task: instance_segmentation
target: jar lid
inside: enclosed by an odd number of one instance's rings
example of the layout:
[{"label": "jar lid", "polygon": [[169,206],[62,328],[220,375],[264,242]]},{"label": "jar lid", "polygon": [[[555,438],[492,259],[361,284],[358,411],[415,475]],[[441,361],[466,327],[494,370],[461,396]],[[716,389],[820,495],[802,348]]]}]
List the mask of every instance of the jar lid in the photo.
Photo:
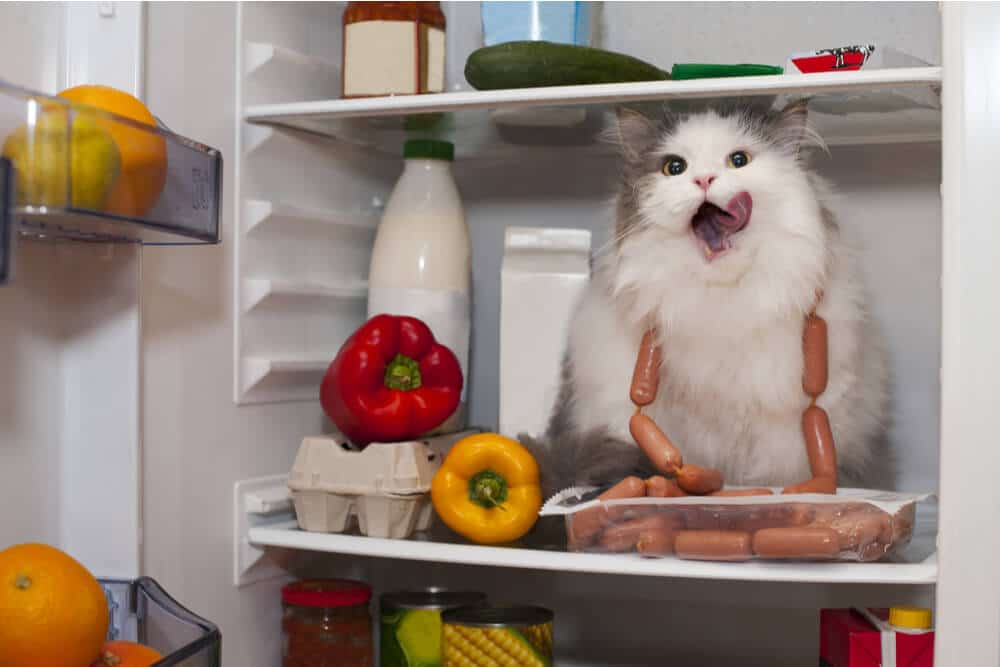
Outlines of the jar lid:
[{"label": "jar lid", "polygon": [[913,629],[927,629],[931,627],[931,611],[926,608],[899,606],[901,607],[891,607],[889,611],[889,623],[894,626],[902,628]]},{"label": "jar lid", "polygon": [[453,161],[454,157],[454,147],[452,143],[444,141],[429,139],[413,139],[405,142],[404,147],[404,158],[415,158],[434,159],[448,161]]},{"label": "jar lid", "polygon": [[553,622],[554,613],[546,608],[530,606],[485,606],[481,607],[465,607],[442,612],[442,623],[472,627],[490,627],[499,628],[513,626],[530,626]]},{"label": "jar lid", "polygon": [[429,589],[421,591],[406,591],[383,594],[380,599],[381,610],[416,609],[434,609],[441,610],[486,603],[487,597],[485,593],[469,591],[454,591],[443,589]]},{"label": "jar lid", "polygon": [[282,600],[286,603],[300,606],[313,607],[341,607],[354,606],[367,603],[371,597],[371,588],[363,582],[343,579],[316,579],[294,582],[282,588]]}]

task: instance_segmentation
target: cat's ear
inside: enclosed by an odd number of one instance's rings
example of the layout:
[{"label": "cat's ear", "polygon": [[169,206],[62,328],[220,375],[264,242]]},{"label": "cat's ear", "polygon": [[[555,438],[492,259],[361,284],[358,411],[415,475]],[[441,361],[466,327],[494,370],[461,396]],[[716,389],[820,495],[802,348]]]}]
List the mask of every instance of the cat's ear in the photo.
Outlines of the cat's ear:
[{"label": "cat's ear", "polygon": [[811,128],[808,121],[808,100],[798,100],[787,105],[778,115],[771,128],[771,133],[777,144],[790,153],[798,153],[803,146],[812,145],[822,146],[823,142]]},{"label": "cat's ear", "polygon": [[656,124],[641,112],[620,106],[616,110],[616,121],[611,133],[611,139],[619,148],[624,156],[629,159],[634,159],[640,156],[655,138],[656,134]]}]

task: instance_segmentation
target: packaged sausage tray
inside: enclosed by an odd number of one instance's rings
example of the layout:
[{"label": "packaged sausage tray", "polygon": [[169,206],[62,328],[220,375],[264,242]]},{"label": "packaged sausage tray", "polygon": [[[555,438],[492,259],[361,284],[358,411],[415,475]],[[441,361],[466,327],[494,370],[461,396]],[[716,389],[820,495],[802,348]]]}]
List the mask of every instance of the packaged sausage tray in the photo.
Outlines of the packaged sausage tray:
[{"label": "packaged sausage tray", "polygon": [[599,500],[600,488],[576,487],[557,493],[542,507],[541,516],[565,516],[569,551],[601,553],[638,553],[644,556],[718,561],[777,560],[840,561],[868,562],[881,560],[908,543],[912,537],[917,503],[930,495],[843,488],[835,494],[780,494],[780,489],[772,489],[774,495],[650,497]]}]

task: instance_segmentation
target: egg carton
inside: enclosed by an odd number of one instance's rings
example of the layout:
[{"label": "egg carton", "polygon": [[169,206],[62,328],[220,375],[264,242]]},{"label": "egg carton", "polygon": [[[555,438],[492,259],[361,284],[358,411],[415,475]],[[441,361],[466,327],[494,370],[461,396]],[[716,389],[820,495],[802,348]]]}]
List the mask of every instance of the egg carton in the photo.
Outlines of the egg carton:
[{"label": "egg carton", "polygon": [[475,431],[464,431],[427,439],[395,443],[373,443],[362,450],[353,449],[348,440],[339,434],[307,437],[302,442],[288,477],[288,484],[300,529],[312,532],[344,532],[351,528],[356,518],[361,533],[368,536],[399,539],[408,537],[415,531],[427,530],[434,520],[429,493],[432,479],[451,444]]}]

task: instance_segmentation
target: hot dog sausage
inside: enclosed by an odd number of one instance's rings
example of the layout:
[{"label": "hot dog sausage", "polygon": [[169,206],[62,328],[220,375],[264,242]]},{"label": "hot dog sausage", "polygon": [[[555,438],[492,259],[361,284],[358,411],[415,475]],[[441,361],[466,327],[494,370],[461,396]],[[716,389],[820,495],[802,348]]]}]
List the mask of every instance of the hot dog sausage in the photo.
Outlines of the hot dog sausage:
[{"label": "hot dog sausage", "polygon": [[661,556],[665,556],[673,553],[674,547],[674,541],[676,533],[676,526],[674,522],[665,522],[663,526],[647,529],[640,533],[636,546],[637,551],[642,555],[652,557]]},{"label": "hot dog sausage", "polygon": [[641,407],[650,404],[655,400],[658,389],[661,361],[661,352],[659,346],[656,342],[656,330],[650,329],[645,332],[641,341],[634,369],[630,390],[630,397],[634,404]]},{"label": "hot dog sausage", "polygon": [[766,488],[750,488],[746,489],[724,489],[707,494],[709,495],[719,497],[737,497],[750,496],[773,495],[773,490]]},{"label": "hot dog sausage", "polygon": [[761,529],[754,533],[752,542],[753,552],[762,558],[785,559],[791,558],[800,559],[829,559],[837,555],[840,550],[838,535],[833,529],[820,527],[782,527]]},{"label": "hot dog sausage", "polygon": [[683,465],[683,460],[680,452],[667,436],[650,417],[638,412],[631,417],[629,424],[630,433],[656,469],[669,474],[674,474],[676,470]]},{"label": "hot dog sausage", "polygon": [[698,530],[683,530],[677,532],[674,541],[674,550],[679,557],[687,559],[704,560],[739,561],[749,560],[751,556],[751,537],[749,533],[744,531]]},{"label": "hot dog sausage", "polygon": [[805,393],[815,399],[824,392],[828,383],[828,360],[827,327],[825,320],[815,314],[811,314],[805,318],[803,333],[803,355],[804,365],[802,382]]},{"label": "hot dog sausage", "polygon": [[[580,547],[590,543],[606,524],[610,522],[607,506],[597,506],[582,511],[575,515],[572,520],[570,532],[570,542],[573,547]],[[598,496],[598,500],[607,500],[640,497],[645,496],[645,484],[639,477],[628,477]]]},{"label": "hot dog sausage", "polygon": [[673,530],[673,522],[663,515],[657,514],[628,521],[608,527],[599,538],[598,543],[605,550],[615,552],[625,552],[635,550],[642,535]]},{"label": "hot dog sausage", "polygon": [[676,479],[681,489],[691,494],[702,495],[712,493],[722,489],[723,483],[721,472],[715,469],[707,468],[688,464],[682,466],[676,473]]},{"label": "hot dog sausage", "polygon": [[827,412],[818,406],[812,405],[805,410],[802,417],[802,428],[805,444],[813,479],[785,488],[782,493],[835,493],[837,484],[837,464],[835,446]]},{"label": "hot dog sausage", "polygon": [[681,497],[689,495],[682,490],[674,479],[669,479],[662,476],[652,476],[646,480],[646,493],[647,497]]}]

